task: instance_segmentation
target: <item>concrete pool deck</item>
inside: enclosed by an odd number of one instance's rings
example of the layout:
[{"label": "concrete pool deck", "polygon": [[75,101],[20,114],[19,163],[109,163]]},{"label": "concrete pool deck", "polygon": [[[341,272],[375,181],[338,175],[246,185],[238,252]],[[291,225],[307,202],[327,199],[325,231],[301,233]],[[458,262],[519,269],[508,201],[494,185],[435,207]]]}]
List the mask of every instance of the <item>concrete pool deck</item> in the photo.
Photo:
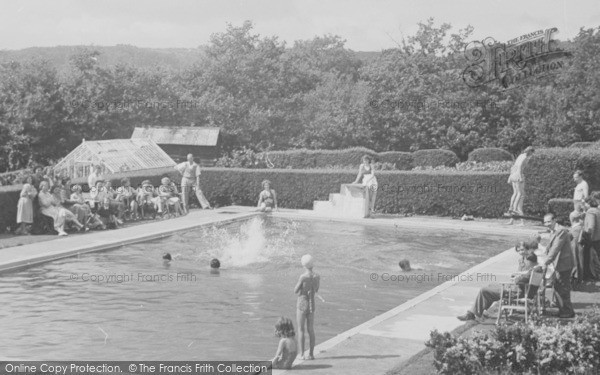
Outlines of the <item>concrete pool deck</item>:
[{"label": "concrete pool deck", "polygon": [[[455,318],[470,307],[479,288],[493,282],[507,281],[516,268],[517,256],[514,250],[508,250],[479,264],[450,281],[444,283],[404,303],[393,309],[316,346],[314,361],[297,360],[294,365],[295,370],[308,370],[315,374],[384,374],[422,350],[431,330],[450,331],[464,324]],[[0,249],[0,273],[53,260],[85,253],[110,249],[133,243],[166,237],[182,231],[202,226],[233,221],[258,215],[253,207],[232,206],[209,211],[196,210],[183,217],[161,221],[152,221],[139,225],[113,230],[76,235],[20,246]],[[465,221],[426,217],[388,217],[348,220],[318,216],[311,211],[297,210],[283,210],[271,214],[276,217],[341,221],[372,225],[394,226],[398,228],[430,228],[484,233],[507,234],[507,248],[516,236],[531,234],[542,228],[529,226],[524,227],[500,225],[498,221]],[[289,371],[275,370],[273,374],[285,374]]]}]

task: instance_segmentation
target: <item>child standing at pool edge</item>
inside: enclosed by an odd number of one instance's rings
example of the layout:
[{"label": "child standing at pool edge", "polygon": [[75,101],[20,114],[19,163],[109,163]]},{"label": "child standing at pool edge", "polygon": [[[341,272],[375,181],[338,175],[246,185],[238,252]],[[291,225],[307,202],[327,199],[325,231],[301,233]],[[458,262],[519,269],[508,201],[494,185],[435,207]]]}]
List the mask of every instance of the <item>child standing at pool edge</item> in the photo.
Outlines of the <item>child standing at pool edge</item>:
[{"label": "child standing at pool edge", "polygon": [[297,344],[295,340],[295,334],[292,321],[288,318],[280,317],[275,325],[276,335],[282,339],[279,342],[278,348],[274,358],[271,360],[273,369],[290,369],[297,355]]},{"label": "child standing at pool edge", "polygon": [[278,210],[277,203],[277,198],[275,190],[271,189],[271,182],[268,180],[264,180],[262,183],[263,191],[260,192],[259,197],[258,204],[257,206],[261,212],[269,212],[273,210],[273,209]]},{"label": "child standing at pool edge", "polygon": [[306,359],[304,354],[305,348],[305,342],[304,337],[305,327],[308,332],[310,347],[308,359],[314,359],[315,334],[314,329],[315,296],[319,289],[320,283],[320,276],[313,272],[313,259],[311,255],[307,254],[301,258],[301,263],[306,271],[300,277],[294,291],[298,295],[297,304],[297,321],[299,333],[299,341],[302,355],[302,359]]}]

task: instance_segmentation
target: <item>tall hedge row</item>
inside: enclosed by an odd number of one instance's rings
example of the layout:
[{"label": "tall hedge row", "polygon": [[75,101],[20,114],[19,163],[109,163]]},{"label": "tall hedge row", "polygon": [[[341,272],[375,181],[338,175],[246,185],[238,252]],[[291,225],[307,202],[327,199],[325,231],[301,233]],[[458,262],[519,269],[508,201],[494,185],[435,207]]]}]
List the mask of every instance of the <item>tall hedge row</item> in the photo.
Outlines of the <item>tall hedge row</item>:
[{"label": "tall hedge row", "polygon": [[600,150],[593,148],[550,148],[546,149],[538,149],[528,160],[524,167],[523,171],[525,178],[525,189],[526,195],[523,209],[528,213],[542,215],[548,208],[547,204],[551,198],[572,198],[575,185],[573,178],[574,171],[580,169],[585,172],[585,177],[591,190],[600,190]]},{"label": "tall hedge row", "polygon": [[[487,217],[499,217],[507,206],[511,193],[510,187],[504,183],[508,176],[504,173],[476,172],[384,171],[377,173],[379,187],[376,208],[385,213],[408,213],[459,216],[465,214]],[[281,207],[301,209],[312,209],[314,200],[327,200],[330,193],[339,192],[341,183],[351,183],[356,177],[355,172],[350,170],[314,170],[209,168],[202,171],[201,184],[206,197],[214,204],[221,206],[232,205],[256,205],[263,179],[269,179],[278,194],[278,202]],[[0,218],[3,222],[3,228],[15,225],[16,209],[21,186],[0,187]],[[134,186],[147,178],[157,187],[162,176],[166,175],[176,182],[180,182],[180,176],[177,171],[168,169],[163,171],[156,171],[152,174],[132,176],[128,173]],[[115,187],[120,185],[120,179],[127,174],[115,174],[110,179]]]},{"label": "tall hedge row", "polygon": [[[506,208],[512,192],[509,186],[503,183],[509,176],[504,173],[474,172],[387,171],[382,171],[377,174],[379,188],[376,209],[386,213],[408,213],[455,216],[466,214],[487,217],[499,217]],[[277,191],[280,207],[303,209],[312,209],[314,200],[327,200],[330,193],[339,192],[340,184],[353,182],[355,175],[354,171],[332,170],[271,170],[221,169],[211,168],[203,172],[203,189],[208,199],[221,205],[237,204],[255,205],[261,188],[260,184],[263,179],[271,180],[273,188]]]}]

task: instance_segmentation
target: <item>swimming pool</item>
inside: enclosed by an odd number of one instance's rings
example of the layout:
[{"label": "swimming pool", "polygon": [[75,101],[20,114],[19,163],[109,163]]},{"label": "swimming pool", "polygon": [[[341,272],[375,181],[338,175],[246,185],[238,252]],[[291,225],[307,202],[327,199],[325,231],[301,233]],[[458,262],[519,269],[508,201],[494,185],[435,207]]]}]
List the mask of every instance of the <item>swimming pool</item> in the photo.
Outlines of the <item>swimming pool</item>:
[{"label": "swimming pool", "polygon": [[[506,236],[424,229],[414,229],[341,222],[293,220],[262,216],[253,219],[223,226],[202,228],[156,241],[136,244],[112,250],[54,261],[19,271],[0,275],[0,346],[3,356],[21,359],[74,360],[156,360],[254,360],[272,358],[277,345],[273,325],[281,314],[295,320],[296,297],[293,289],[302,270],[299,260],[304,253],[311,253],[315,259],[315,271],[321,275],[321,300],[317,299],[315,325],[317,344],[370,319],[426,291],[508,247]],[[403,257],[424,268],[405,275],[399,271],[398,262]],[[219,274],[211,274],[208,265],[213,256],[221,260],[222,268]],[[169,252],[176,258],[167,266],[160,258],[164,252]],[[400,274],[402,281],[392,280]]]}]

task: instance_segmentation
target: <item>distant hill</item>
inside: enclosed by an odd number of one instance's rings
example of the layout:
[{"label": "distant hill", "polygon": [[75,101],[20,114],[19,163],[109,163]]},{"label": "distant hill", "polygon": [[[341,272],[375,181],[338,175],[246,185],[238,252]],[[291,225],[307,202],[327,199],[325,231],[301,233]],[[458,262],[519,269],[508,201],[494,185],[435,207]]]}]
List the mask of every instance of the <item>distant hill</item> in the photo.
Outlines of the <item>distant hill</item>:
[{"label": "distant hill", "polygon": [[200,48],[191,49],[177,48],[141,48],[129,45],[105,46],[91,46],[67,46],[45,47],[35,47],[19,50],[0,50],[0,63],[4,62],[13,61],[21,62],[36,59],[47,60],[59,70],[67,69],[70,59],[70,57],[79,53],[84,50],[95,50],[101,53],[98,59],[100,66],[112,66],[120,64],[126,64],[141,67],[153,67],[158,66],[176,69],[183,69],[192,65],[200,59],[204,51]]},{"label": "distant hill", "polygon": [[[86,49],[100,52],[98,59],[100,66],[112,66],[120,64],[126,64],[141,67],[152,67],[159,66],[178,70],[190,67],[202,57],[204,52],[202,48],[187,49],[181,48],[142,48],[129,45],[105,46],[88,45],[90,46],[67,46],[45,47],[35,47],[18,50],[0,50],[0,63],[11,61],[21,62],[36,59],[47,60],[59,70],[67,69],[70,57]],[[367,62],[376,58],[381,52],[355,52],[358,58]]]}]

